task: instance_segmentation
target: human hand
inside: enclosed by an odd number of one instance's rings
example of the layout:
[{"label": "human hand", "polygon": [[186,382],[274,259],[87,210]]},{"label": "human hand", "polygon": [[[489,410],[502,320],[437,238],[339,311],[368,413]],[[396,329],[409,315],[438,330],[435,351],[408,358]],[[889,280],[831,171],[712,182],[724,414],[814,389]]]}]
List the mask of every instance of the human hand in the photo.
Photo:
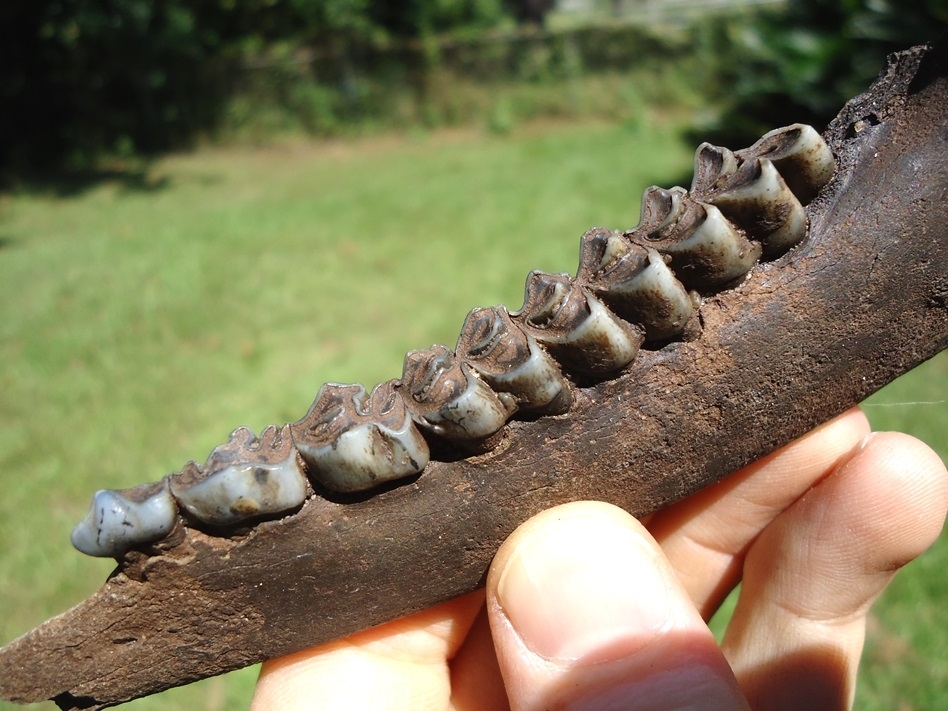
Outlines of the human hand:
[{"label": "human hand", "polygon": [[[428,710],[655,709],[850,709],[868,609],[900,567],[920,554],[939,536],[948,506],[948,474],[939,458],[921,442],[900,433],[869,434],[869,425],[860,411],[853,409],[774,454],[644,521],[644,526],[618,508],[594,501],[569,504],[543,512],[518,528],[498,551],[488,575],[486,589],[339,641],[263,664],[251,711],[310,709]],[[720,647],[705,623],[740,580],[742,594]]]}]

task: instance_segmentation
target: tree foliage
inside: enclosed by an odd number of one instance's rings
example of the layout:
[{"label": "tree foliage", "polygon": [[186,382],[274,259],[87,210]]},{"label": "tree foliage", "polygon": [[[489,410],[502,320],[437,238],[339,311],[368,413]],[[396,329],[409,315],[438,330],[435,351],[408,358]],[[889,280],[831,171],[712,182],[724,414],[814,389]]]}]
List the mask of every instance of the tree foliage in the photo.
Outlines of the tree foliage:
[{"label": "tree foliage", "polygon": [[[43,166],[82,166],[104,151],[145,153],[186,146],[218,125],[235,93],[248,83],[247,59],[275,56],[289,67],[302,56],[330,59],[287,74],[288,107],[301,103],[328,112],[339,121],[358,120],[359,92],[352,63],[357,59],[381,82],[408,75],[422,97],[431,80],[425,73],[440,61],[438,37],[475,39],[494,28],[522,23],[541,27],[553,0],[149,0],[12,0],[0,3],[0,176]],[[888,0],[796,0],[753,20],[700,22],[698,52],[704,52],[705,82],[714,102],[725,107],[722,123],[733,136],[759,135],[761,129],[794,120],[823,124],[848,97],[865,87],[881,66],[885,53],[930,39],[948,22],[948,0],[917,0],[911,4]],[[649,51],[643,45],[622,48],[627,55]],[[470,47],[497,53],[488,43],[472,42]],[[378,58],[393,47],[409,50],[389,53],[381,64]],[[331,107],[349,107],[342,114]]]},{"label": "tree foliage", "polygon": [[414,38],[445,31],[484,30],[507,17],[501,0],[410,0],[399,4],[378,0],[56,0],[14,1],[0,4],[0,170],[50,164],[81,164],[101,150],[156,151],[186,145],[200,132],[212,128],[233,85],[233,74],[241,57],[281,41],[335,48],[361,43],[377,43],[400,38]]},{"label": "tree foliage", "polygon": [[709,25],[703,36],[706,54],[714,59],[707,85],[713,100],[724,107],[718,126],[718,139],[728,145],[739,145],[773,127],[799,120],[823,128],[849,98],[865,90],[884,65],[886,54],[935,39],[945,30],[948,19],[948,0],[917,0],[911,4],[894,0],[795,0],[775,11],[766,11],[748,19],[726,19]]}]

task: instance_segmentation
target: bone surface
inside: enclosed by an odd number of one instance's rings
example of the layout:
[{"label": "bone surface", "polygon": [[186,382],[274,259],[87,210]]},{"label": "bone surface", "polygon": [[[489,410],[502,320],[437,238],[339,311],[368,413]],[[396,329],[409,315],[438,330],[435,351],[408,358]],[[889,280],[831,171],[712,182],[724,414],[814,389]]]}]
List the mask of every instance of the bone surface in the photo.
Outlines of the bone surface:
[{"label": "bone surface", "polygon": [[416,427],[402,398],[395,391],[395,381],[387,381],[375,387],[370,396],[362,385],[325,384],[320,390],[314,403],[306,417],[292,426],[293,438],[297,448],[309,467],[311,476],[327,489],[340,492],[357,492],[419,473],[427,466],[430,454],[426,441]]},{"label": "bone surface", "polygon": [[99,490],[94,496],[88,515],[72,530],[71,541],[76,549],[91,556],[113,557],[141,544],[157,541],[171,532],[177,518],[177,508],[169,491],[167,479],[157,483],[145,484],[122,490]]},{"label": "bone surface", "polygon": [[197,521],[216,526],[230,526],[263,516],[273,515],[297,508],[303,503],[307,494],[306,480],[286,424],[281,430],[271,425],[257,439],[249,428],[240,427],[233,432],[228,443],[217,448],[212,452],[203,468],[191,462],[182,471],[169,477],[171,492],[180,505]]}]

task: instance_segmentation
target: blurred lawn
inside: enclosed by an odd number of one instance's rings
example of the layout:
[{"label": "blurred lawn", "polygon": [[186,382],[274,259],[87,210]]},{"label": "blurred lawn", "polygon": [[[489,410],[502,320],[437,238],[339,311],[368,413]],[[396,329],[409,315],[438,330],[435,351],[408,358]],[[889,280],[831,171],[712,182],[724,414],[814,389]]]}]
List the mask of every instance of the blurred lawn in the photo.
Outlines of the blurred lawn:
[{"label": "blurred lawn", "polygon": [[[318,386],[325,381],[372,383],[399,375],[405,351],[439,341],[452,346],[467,310],[478,305],[521,305],[523,280],[530,269],[573,271],[581,233],[591,225],[626,227],[638,222],[639,196],[646,185],[671,183],[690,173],[692,149],[677,138],[678,117],[644,114],[632,125],[536,126],[502,137],[470,131],[336,144],[289,143],[264,149],[217,150],[161,160],[135,179],[107,179],[0,196],[0,471],[7,494],[0,501],[0,641],[6,642],[97,589],[113,566],[73,552],[68,531],[83,516],[93,489],[123,487],[159,478],[224,441],[232,427],[295,420],[305,412]],[[939,601],[948,584],[948,545],[943,538],[935,550],[900,577],[874,614],[859,709],[932,709],[948,683],[948,630]],[[948,456],[948,359],[943,355],[873,398],[867,411],[876,426],[913,432]],[[134,703],[133,709],[245,709],[256,672],[250,669]]]}]

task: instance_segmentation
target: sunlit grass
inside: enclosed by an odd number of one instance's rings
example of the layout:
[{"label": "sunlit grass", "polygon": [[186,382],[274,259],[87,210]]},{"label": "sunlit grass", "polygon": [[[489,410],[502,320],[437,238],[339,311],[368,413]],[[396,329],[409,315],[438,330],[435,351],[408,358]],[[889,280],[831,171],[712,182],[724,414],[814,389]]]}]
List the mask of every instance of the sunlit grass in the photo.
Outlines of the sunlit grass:
[{"label": "sunlit grass", "polygon": [[[70,191],[36,190],[0,197],[0,473],[6,494],[0,501],[0,638],[5,642],[96,590],[113,566],[72,552],[67,536],[97,487],[117,488],[159,478],[193,458],[202,458],[238,424],[254,427],[300,418],[322,381],[373,383],[399,374],[405,351],[439,341],[452,346],[465,313],[475,305],[519,304],[528,270],[573,271],[581,234],[589,225],[630,226],[638,221],[639,195],[650,183],[669,184],[690,172],[692,147],[678,140],[675,121],[658,121],[645,112],[631,125],[519,127],[506,137],[470,130],[339,144],[287,143],[265,149],[217,150],[160,160],[138,181],[105,180]],[[939,692],[932,679],[944,679],[945,641],[937,624],[938,594],[948,586],[945,545],[915,567],[879,609],[878,629],[904,640],[920,657],[942,665],[926,682],[916,661],[885,663],[887,685],[878,690],[878,708],[895,708],[894,698],[923,699]],[[867,410],[879,426],[912,430],[945,452],[947,360],[941,358],[889,389],[879,400],[904,404]],[[253,669],[135,703],[135,709],[240,709],[249,700]],[[928,610],[917,625],[904,610]]]}]

